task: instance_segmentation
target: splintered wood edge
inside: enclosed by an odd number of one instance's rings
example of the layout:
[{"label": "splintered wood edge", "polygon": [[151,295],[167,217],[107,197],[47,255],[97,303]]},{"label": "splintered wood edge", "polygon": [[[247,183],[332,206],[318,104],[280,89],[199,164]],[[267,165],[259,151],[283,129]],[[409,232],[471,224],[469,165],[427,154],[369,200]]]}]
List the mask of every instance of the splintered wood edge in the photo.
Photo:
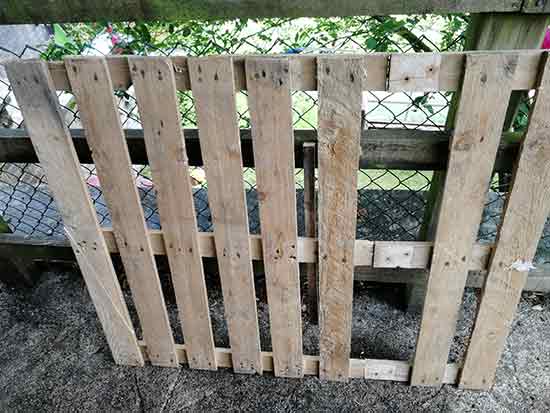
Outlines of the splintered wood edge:
[{"label": "splintered wood edge", "polygon": [[[406,361],[375,359],[358,359],[350,358],[350,365],[349,378],[361,378],[375,380],[406,382],[410,381],[411,368],[411,364]],[[319,372],[319,356],[309,355],[303,355],[303,374],[310,375],[318,376]],[[232,368],[233,366],[230,348],[224,348],[216,347],[215,351],[216,355],[217,366],[221,368]],[[446,384],[456,384],[458,375],[459,367],[458,363],[448,363],[443,382]],[[262,367],[264,372],[274,372],[273,357],[271,352],[261,351]],[[176,344],[176,351],[179,363],[188,365],[186,346],[183,344]],[[147,359],[147,346],[144,341],[140,341],[139,344],[144,358]]]}]

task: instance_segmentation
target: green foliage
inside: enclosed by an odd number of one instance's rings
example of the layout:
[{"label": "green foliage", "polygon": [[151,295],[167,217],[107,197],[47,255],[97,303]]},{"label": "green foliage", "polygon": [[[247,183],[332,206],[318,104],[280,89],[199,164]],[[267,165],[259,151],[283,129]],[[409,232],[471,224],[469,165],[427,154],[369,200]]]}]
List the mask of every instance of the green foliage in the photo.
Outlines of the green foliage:
[{"label": "green foliage", "polygon": [[[49,60],[58,60],[67,55],[84,54],[100,54],[99,49],[110,54],[162,55],[186,55],[231,54],[308,52],[321,53],[348,52],[384,52],[458,50],[462,48],[462,36],[468,19],[462,15],[448,16],[415,15],[409,16],[278,19],[216,21],[192,20],[166,22],[138,22],[75,24],[54,25],[54,34],[42,56]],[[297,110],[295,114],[296,127],[309,128],[316,124],[316,111],[312,109],[312,98],[303,94],[296,94],[294,103]],[[179,93],[180,109],[186,125],[194,125],[196,120],[191,95],[184,93]],[[415,108],[434,114],[431,94],[426,94],[415,99],[413,103]],[[246,112],[246,97],[242,96],[237,101],[239,112]],[[241,127],[248,127],[247,116],[241,116]],[[116,91],[119,97],[124,98],[125,91]]]},{"label": "green foliage", "polygon": [[[345,50],[357,50],[383,52],[407,51],[415,48],[416,38],[431,50],[456,50],[462,47],[461,37],[467,22],[465,16],[431,16],[415,15],[409,16],[278,19],[263,19],[259,20],[239,19],[225,22],[215,21],[192,20],[168,22],[134,22],[114,23],[110,26],[121,42],[119,46],[124,53],[144,55],[149,54],[173,54],[176,50],[180,54],[197,55],[231,53],[281,53],[291,49],[316,49],[328,51]],[[79,54],[93,49],[94,40],[103,36],[108,39],[107,24],[97,23],[87,24],[74,24],[54,25],[54,35],[43,55],[47,60],[59,59],[68,54]]]},{"label": "green foliage", "polygon": [[526,130],[528,125],[529,119],[529,115],[531,103],[529,100],[525,99],[519,104],[516,116],[513,122],[512,129],[515,131],[522,132]]},{"label": "green foliage", "polygon": [[82,23],[65,25],[55,24],[53,26],[54,34],[50,42],[46,45],[46,49],[42,52],[41,57],[46,60],[59,60],[68,55],[78,55],[83,53],[92,47],[93,40],[104,30],[105,26],[97,23],[89,24],[83,24]]}]

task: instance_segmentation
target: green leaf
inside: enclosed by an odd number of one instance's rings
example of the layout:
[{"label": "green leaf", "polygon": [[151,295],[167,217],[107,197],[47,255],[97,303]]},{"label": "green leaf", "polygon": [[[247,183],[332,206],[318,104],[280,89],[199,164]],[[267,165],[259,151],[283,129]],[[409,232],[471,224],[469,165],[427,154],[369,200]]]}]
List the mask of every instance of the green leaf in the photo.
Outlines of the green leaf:
[{"label": "green leaf", "polygon": [[55,24],[53,25],[54,33],[54,40],[55,44],[61,47],[63,47],[68,43],[70,43],[70,40],[67,35],[63,28],[59,24]]},{"label": "green leaf", "polygon": [[372,38],[367,39],[366,44],[367,49],[376,50],[378,43],[377,39],[370,37]]}]

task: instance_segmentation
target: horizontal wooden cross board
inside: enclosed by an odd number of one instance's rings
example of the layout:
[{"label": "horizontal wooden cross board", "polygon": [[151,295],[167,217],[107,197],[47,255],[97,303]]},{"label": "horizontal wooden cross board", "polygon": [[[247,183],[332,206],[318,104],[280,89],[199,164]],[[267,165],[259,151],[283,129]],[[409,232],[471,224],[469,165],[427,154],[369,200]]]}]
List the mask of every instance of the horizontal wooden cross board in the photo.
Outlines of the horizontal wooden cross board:
[{"label": "horizontal wooden cross board", "polygon": [[[68,234],[116,362],[128,365],[154,364],[175,367],[184,364],[197,369],[231,368],[236,372],[299,378],[312,374],[326,380],[370,379],[403,381],[422,386],[459,382],[462,387],[490,388],[522,287],[538,281],[530,277],[531,262],[548,210],[548,121],[546,116],[550,103],[547,54],[537,51],[433,54],[393,54],[314,56],[217,56],[201,58],[165,57],[68,58],[61,64],[33,60],[8,63],[8,74],[24,112],[27,130],[13,136],[32,141],[33,155],[43,164]],[[462,89],[455,130],[449,133],[430,132],[431,139],[439,140],[439,154],[445,154],[443,163],[433,152],[426,160],[448,170],[435,242],[359,240],[356,234],[358,169],[376,160],[376,149],[368,139],[380,132],[365,130],[361,122],[363,91],[454,91]],[[350,358],[354,279],[427,283],[428,289],[414,361]],[[507,163],[516,163],[513,186],[496,244],[477,243],[476,239],[486,191],[497,162],[508,98],[513,90],[536,89],[536,101],[526,135],[519,136]],[[296,148],[308,141],[316,142],[318,177],[317,237],[298,237],[295,182]],[[302,303],[298,263],[308,263],[319,269],[319,355],[304,355],[302,348]],[[485,287],[465,366],[447,361],[464,288],[469,285]],[[202,258],[217,259],[230,348],[218,348],[214,344]],[[132,175],[134,155],[149,165],[157,194],[162,230],[148,230]],[[79,170],[79,158],[95,163],[114,228],[100,228]],[[292,130],[292,90],[319,90],[318,132]],[[204,165],[214,232],[198,232],[189,171],[191,164]],[[253,261],[264,262],[273,352],[261,351]],[[175,343],[154,256],[167,255],[184,342]],[[133,86],[144,130],[128,132],[122,129],[114,98],[114,90]],[[250,235],[242,170],[246,164],[256,168],[261,234]],[[55,90],[72,90],[82,116],[84,130],[72,133],[63,124]],[[111,260],[113,252],[121,256],[139,318],[140,338],[131,322]],[[192,90],[199,128],[183,131],[178,104],[177,90]],[[252,130],[238,130],[236,92],[247,90]],[[133,139],[141,141],[138,154],[132,152]],[[401,137],[421,142],[423,137]]]},{"label": "horizontal wooden cross board", "polygon": [[[451,137],[449,131],[419,130],[394,128],[389,129],[374,129],[362,131],[359,169],[431,170],[443,170],[447,165],[449,141]],[[39,162],[26,129],[0,128],[0,162],[29,163]],[[502,138],[494,168],[495,172],[511,172],[523,136],[522,132],[504,132]],[[149,165],[149,160],[146,152],[143,129],[125,129],[124,131],[131,159],[134,165]],[[294,129],[294,155],[296,168],[303,168],[304,143],[315,143],[317,139],[317,131],[310,129]],[[203,166],[198,133],[197,128],[185,128],[184,133],[186,150],[190,166]],[[69,129],[80,162],[84,164],[94,163],[83,129]],[[251,129],[240,129],[241,147],[243,167],[255,167]]]},{"label": "horizontal wooden cross board", "polygon": [[[363,90],[379,91],[419,91],[432,90],[455,91],[459,89],[464,72],[466,56],[483,53],[500,53],[498,52],[457,52],[437,53],[437,64],[434,64],[434,53],[406,54],[374,53],[369,54],[349,55],[361,59],[361,65],[369,74],[362,87]],[[518,56],[517,65],[510,87],[514,90],[527,90],[536,87],[539,64],[544,51],[538,50],[520,50],[508,52]],[[313,91],[318,89],[316,70],[318,57],[314,55],[282,55],[289,59],[289,69],[292,74],[291,90]],[[112,56],[106,58],[112,81],[115,89],[127,89],[131,84],[131,77],[127,58],[123,56]],[[174,68],[177,90],[191,90],[187,57],[170,57]],[[63,62],[50,62],[49,67],[56,89],[70,91],[72,88]],[[246,90],[247,86],[244,65],[246,56],[235,56],[233,60],[234,70],[234,85],[236,90]],[[343,58],[347,55],[337,55]]]}]

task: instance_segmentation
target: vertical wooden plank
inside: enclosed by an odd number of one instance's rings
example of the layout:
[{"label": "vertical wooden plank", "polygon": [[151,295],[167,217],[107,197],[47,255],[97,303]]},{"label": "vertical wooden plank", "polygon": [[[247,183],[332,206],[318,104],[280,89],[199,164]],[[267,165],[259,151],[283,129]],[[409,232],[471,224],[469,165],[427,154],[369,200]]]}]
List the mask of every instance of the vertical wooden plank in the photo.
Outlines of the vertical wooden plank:
[{"label": "vertical wooden plank", "polygon": [[320,378],[343,381],[348,380],[350,365],[354,248],[356,232],[357,196],[357,178],[360,149],[362,86],[366,78],[365,68],[358,57],[318,57],[319,113],[318,139],[319,181],[319,283],[320,301],[319,305],[320,343]]},{"label": "vertical wooden plank", "polygon": [[213,221],[215,241],[223,293],[226,321],[227,319],[234,371],[241,373],[262,373],[259,333],[249,237],[247,211],[243,180],[243,169],[237,117],[233,62],[231,57],[189,58],[189,67],[191,86],[195,102],[201,149],[206,170],[209,203]]},{"label": "vertical wooden plank", "polygon": [[48,186],[53,192],[56,204],[62,216],[65,229],[74,251],[93,303],[95,307],[115,362],[119,364],[143,366],[143,359],[121,290],[112,264],[110,256],[86,188],[81,176],[80,166],[69,131],[64,123],[52,80],[47,68],[47,62],[36,60],[16,60],[5,65],[10,82],[24,116],[26,126],[36,152],[48,178]]},{"label": "vertical wooden plank", "polygon": [[181,127],[173,65],[170,59],[159,57],[128,57],[129,65],[138,103],[146,144],[147,153],[155,186],[166,248],[186,346],[189,365],[193,368],[208,369],[216,369],[216,363],[206,287],[199,247],[197,225],[184,138]]},{"label": "vertical wooden plank", "polygon": [[490,265],[473,331],[460,381],[460,387],[476,389],[490,389],[493,384],[497,365],[504,348],[507,336],[528,275],[528,268],[523,269],[516,264],[531,262],[533,258],[550,209],[550,124],[548,120],[550,111],[550,62],[546,54],[539,87],[530,118],[529,127],[522,144],[512,183],[512,191],[507,201],[504,217]]},{"label": "vertical wooden plank", "polygon": [[289,62],[284,58],[247,58],[245,62],[249,107],[251,119],[253,144],[261,224],[261,231],[269,310],[275,376],[298,377],[303,376],[303,363],[300,283],[297,255],[297,228],[294,162],[294,142],[292,122],[292,106],[290,85]]},{"label": "vertical wooden plank", "polygon": [[[304,154],[303,159],[304,181],[303,197],[304,199],[304,227],[306,237],[317,238],[317,220],[316,205],[315,182],[315,162],[316,146],[314,142],[304,142],[303,149]],[[304,271],[307,284],[307,309],[310,323],[318,324],[318,289],[317,266],[316,262],[303,264]]]},{"label": "vertical wooden plank", "polygon": [[[465,50],[501,50],[524,49],[539,49],[549,23],[549,16],[531,16],[515,13],[508,14],[504,13],[482,13],[480,14],[472,14],[465,35],[466,39]],[[423,223],[420,232],[419,240],[433,240],[442,196],[445,171],[435,171],[431,183]],[[505,132],[509,129],[514,119],[521,100],[525,98],[525,91],[514,91],[511,96],[504,124]],[[419,285],[408,289],[410,293],[408,307],[414,311],[420,309],[425,295],[425,286]],[[459,93],[454,93],[452,99],[446,121],[445,129],[454,129],[454,119],[459,99]]]},{"label": "vertical wooden plank", "polygon": [[477,54],[467,56],[465,74],[454,134],[451,142],[450,155],[439,219],[435,237],[435,243],[428,283],[411,382],[415,385],[442,385],[449,352],[463,295],[473,245],[475,241],[498,147],[505,115],[511,91],[511,82],[516,68],[517,54]]},{"label": "vertical wooden plank", "polygon": [[90,146],[104,195],[110,210],[114,232],[139,317],[152,364],[177,367],[178,363],[174,343],[155,262],[136,186],[131,171],[131,163],[121,126],[118,110],[108,69],[104,58],[71,57],[65,59],[68,75],[78,106],[88,142]]}]

